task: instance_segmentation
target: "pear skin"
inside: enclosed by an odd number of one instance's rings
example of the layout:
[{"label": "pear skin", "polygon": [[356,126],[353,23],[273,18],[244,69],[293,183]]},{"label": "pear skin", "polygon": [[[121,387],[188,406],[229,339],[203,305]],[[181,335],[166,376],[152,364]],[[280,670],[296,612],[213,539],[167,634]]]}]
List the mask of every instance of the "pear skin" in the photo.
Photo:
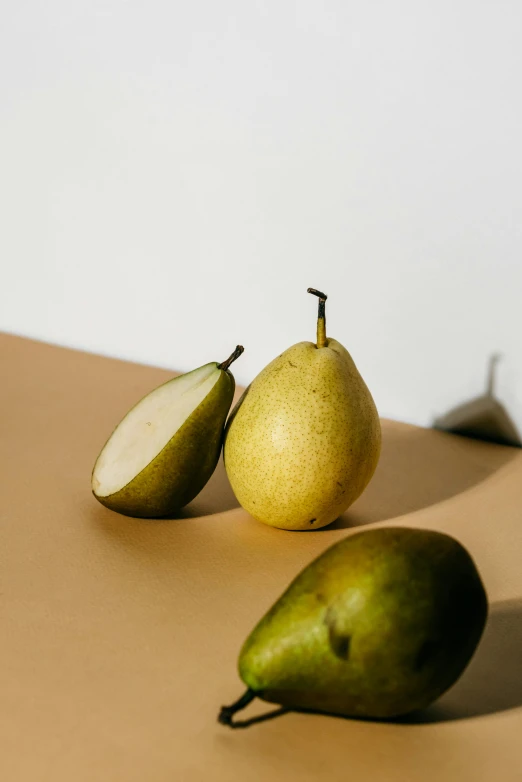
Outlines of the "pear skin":
[{"label": "pear skin", "polygon": [[324,315],[318,319],[318,344],[302,342],[292,346],[263,369],[242,396],[230,417],[225,433],[224,458],[227,474],[238,501],[254,518],[271,526],[295,530],[314,530],[330,524],[361,495],[374,473],[380,455],[381,433],[379,418],[372,396],[347,350],[337,340],[324,336],[324,344],[319,346],[324,323]]},{"label": "pear skin", "polygon": [[211,363],[169,381],[147,395],[129,412],[116,428],[102,450],[94,466],[92,477],[92,490],[97,500],[110,509],[125,515],[144,518],[161,517],[175,512],[190,502],[204,487],[215,470],[221,451],[225,421],[234,396],[235,380],[227,366],[244,350],[240,345],[224,364]]},{"label": "pear skin", "polygon": [[[452,537],[438,532],[405,528],[380,528],[357,533],[334,545],[302,571],[248,637],[239,656],[239,673],[248,688],[244,705],[255,696],[286,707],[377,719],[392,718],[428,706],[458,679],[470,661],[484,629],[488,609],[487,596],[475,564],[466,549]],[[224,708],[219,721],[230,724],[237,704]]]}]

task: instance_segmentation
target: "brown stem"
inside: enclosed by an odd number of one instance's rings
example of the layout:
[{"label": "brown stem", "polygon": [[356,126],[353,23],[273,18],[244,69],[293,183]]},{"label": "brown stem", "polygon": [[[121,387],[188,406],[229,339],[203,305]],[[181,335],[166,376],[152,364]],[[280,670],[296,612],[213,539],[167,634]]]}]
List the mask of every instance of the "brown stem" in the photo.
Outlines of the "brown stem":
[{"label": "brown stem", "polygon": [[217,368],[226,371],[230,366],[244,351],[244,346],[238,345],[228,359],[220,364],[219,364]]},{"label": "brown stem", "polygon": [[236,726],[233,720],[233,716],[237,711],[241,710],[250,704],[256,697],[256,693],[252,690],[249,687],[244,694],[235,702],[229,706],[224,706],[222,707],[218,716],[218,722],[229,727],[234,728]]},{"label": "brown stem", "polygon": [[317,348],[325,347],[329,344],[326,336],[326,329],[325,306],[327,295],[313,288],[308,288],[307,292],[319,297],[318,310],[317,333]]},{"label": "brown stem", "polygon": [[494,387],[496,376],[496,367],[501,358],[501,354],[493,354],[490,358],[487,383],[487,389],[486,394],[490,397],[494,397]]}]

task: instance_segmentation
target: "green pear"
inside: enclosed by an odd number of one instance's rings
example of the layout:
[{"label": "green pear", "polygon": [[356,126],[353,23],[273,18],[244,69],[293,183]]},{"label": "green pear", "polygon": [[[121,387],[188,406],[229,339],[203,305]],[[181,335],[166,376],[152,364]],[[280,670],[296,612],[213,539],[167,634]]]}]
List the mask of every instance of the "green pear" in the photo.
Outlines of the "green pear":
[{"label": "green pear", "polygon": [[405,528],[380,528],[355,534],[334,545],[303,570],[248,637],[239,656],[239,674],[249,688],[241,700],[221,712],[219,721],[231,725],[233,713],[256,697],[288,707],[368,718],[391,718],[428,706],[457,680],[469,662],[483,632],[487,615],[487,597],[475,564],[466,549],[452,537],[438,532]]},{"label": "green pear", "polygon": [[262,370],[242,396],[230,417],[225,434],[224,457],[227,474],[238,501],[257,520],[279,528],[298,530],[313,530],[330,524],[358,498],[372,477],[380,455],[381,435],[379,418],[372,396],[347,350],[336,340],[325,337],[325,294],[308,289],[320,297],[317,330],[317,343],[301,342],[288,349]]},{"label": "green pear", "polygon": [[92,489],[95,497],[105,506],[124,515],[139,517],[161,517],[178,510],[191,501],[203,488],[213,473],[220,455],[225,421],[232,402],[235,388],[235,380],[228,367],[244,350],[239,345],[232,355],[223,363],[212,362],[171,380],[152,391],[133,407],[116,428],[102,450],[95,464],[92,475]]}]

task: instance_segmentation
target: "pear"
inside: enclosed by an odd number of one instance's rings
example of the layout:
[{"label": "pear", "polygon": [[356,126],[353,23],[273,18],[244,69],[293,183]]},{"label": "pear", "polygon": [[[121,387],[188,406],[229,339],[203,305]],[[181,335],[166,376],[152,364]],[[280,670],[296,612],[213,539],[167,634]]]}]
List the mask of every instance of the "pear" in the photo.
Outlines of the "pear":
[{"label": "pear", "polygon": [[319,311],[317,325],[317,343],[301,342],[289,348],[262,370],[242,396],[231,415],[225,433],[224,458],[227,474],[239,503],[257,520],[276,527],[295,530],[313,530],[330,524],[358,498],[372,477],[380,455],[381,435],[379,418],[372,396],[347,350],[334,339],[326,337],[325,318],[326,295],[314,289],[308,291],[319,296]]},{"label": "pear", "polygon": [[220,721],[232,725],[232,715],[256,696],[286,707],[368,718],[392,718],[428,706],[459,678],[472,656],[483,631],[487,614],[487,598],[478,570],[466,549],[452,537],[438,532],[407,528],[381,528],[354,534],[331,547],[301,572],[246,640],[239,657],[239,672],[248,689],[240,701],[221,710]]},{"label": "pear", "polygon": [[103,448],[94,466],[92,477],[92,489],[95,497],[105,506],[124,515],[139,517],[161,517],[178,510],[191,501],[203,488],[213,473],[220,455],[225,421],[233,399],[236,382],[228,367],[244,350],[238,345],[233,354],[223,363],[212,362],[168,381],[148,394],[130,410],[116,428]]}]

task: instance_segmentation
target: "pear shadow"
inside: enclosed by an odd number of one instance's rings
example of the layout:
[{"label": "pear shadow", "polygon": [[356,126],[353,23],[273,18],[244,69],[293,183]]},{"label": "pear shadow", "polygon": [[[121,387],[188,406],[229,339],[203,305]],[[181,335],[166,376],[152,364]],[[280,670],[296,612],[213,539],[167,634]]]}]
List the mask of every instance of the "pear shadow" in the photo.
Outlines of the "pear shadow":
[{"label": "pear shadow", "polygon": [[[511,710],[522,706],[522,599],[499,602],[492,605],[484,634],[477,650],[468,667],[456,684],[427,709],[389,720],[362,719],[367,722],[398,724],[407,726],[438,723],[473,718]],[[332,717],[343,720],[361,720],[360,718],[311,710],[280,707],[248,719],[234,720],[232,728],[244,728],[293,713]]]},{"label": "pear shadow", "polygon": [[451,409],[434,420],[433,426],[438,429],[473,438],[501,444],[522,447],[522,441],[516,426],[505,407],[495,398],[494,391],[496,368],[501,356],[496,353],[490,357],[486,390],[484,394],[461,404]]},{"label": "pear shadow", "polygon": [[[224,468],[223,460],[221,456],[215,471],[208,483],[195,499],[185,507],[174,514],[158,518],[145,518],[129,516],[112,511],[89,499],[89,515],[96,528],[126,547],[140,551],[145,557],[148,551],[153,558],[170,556],[170,546],[163,547],[158,545],[158,540],[169,541],[177,526],[176,522],[189,521],[193,518],[210,516],[240,507],[233,493]],[[177,546],[180,537],[176,535]]]},{"label": "pear shadow", "polygon": [[487,479],[511,460],[519,455],[518,449],[476,441],[443,432],[382,420],[382,451],[374,477],[360,498],[334,523],[317,531],[356,527],[405,515],[444,501],[465,491]]},{"label": "pear shadow", "polygon": [[290,713],[297,713],[296,710],[281,707],[263,713],[247,719],[235,719],[228,727],[235,729],[241,729],[250,727],[257,724],[272,720]]},{"label": "pear shadow", "polygon": [[171,561],[172,555],[173,535],[176,539],[176,546],[180,545],[179,536],[174,532],[175,524],[172,520],[164,518],[143,518],[127,516],[105,508],[100,505],[91,503],[89,510],[89,518],[93,529],[97,534],[101,534],[107,540],[111,540],[119,551],[123,550],[134,553],[145,563],[151,564],[163,560]]},{"label": "pear shadow", "polygon": [[[471,440],[447,433],[386,420],[382,420],[382,452],[375,475],[362,496],[335,523],[314,531],[321,532],[335,529],[356,527],[401,516],[448,499],[487,479],[491,475],[520,454],[519,449]],[[217,467],[209,481],[197,497],[182,509],[161,519],[138,519],[114,514],[114,520],[132,522],[149,527],[178,520],[206,517],[240,508],[227,476],[221,454]],[[104,520],[104,526],[113,526]]]},{"label": "pear shadow", "polygon": [[[173,518],[190,518],[207,516],[239,508],[240,506],[234,494],[226,473],[222,448],[219,460],[216,469],[208,482],[194,500],[178,512]],[[244,389],[236,387],[232,408],[226,423],[226,428],[230,425],[249,392],[250,385]]]},{"label": "pear shadow", "polygon": [[404,717],[397,721],[403,724],[422,724],[451,721],[472,718],[505,711],[522,706],[522,599],[498,602],[492,605],[484,633],[477,650],[468,667],[460,679],[432,706],[425,710]]},{"label": "pear shadow", "polygon": [[213,474],[208,482],[194,500],[175,514],[169,516],[168,518],[177,519],[200,517],[207,516],[238,508],[240,507],[238,502],[234,494],[226,473],[223,460],[223,455],[221,454],[218,464]]},{"label": "pear shadow", "polygon": [[[186,506],[167,518],[178,519],[201,517],[212,515],[239,508],[240,506],[234,494],[225,469],[222,449],[218,463],[212,476],[200,493]],[[244,389],[236,387],[232,408],[226,423],[226,428],[230,425],[249,392],[250,386]]]}]

